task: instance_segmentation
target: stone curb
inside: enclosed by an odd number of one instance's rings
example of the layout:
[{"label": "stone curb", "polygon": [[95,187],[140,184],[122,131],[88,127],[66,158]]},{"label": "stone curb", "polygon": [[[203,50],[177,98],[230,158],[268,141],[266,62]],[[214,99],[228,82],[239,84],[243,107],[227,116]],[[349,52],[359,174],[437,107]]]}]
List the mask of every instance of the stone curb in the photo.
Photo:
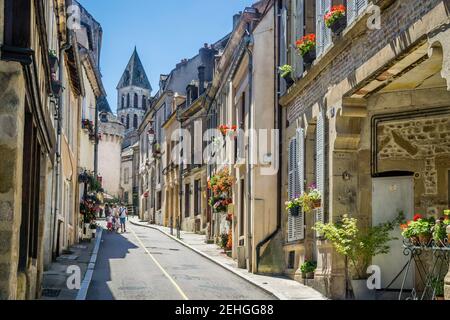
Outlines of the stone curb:
[{"label": "stone curb", "polygon": [[202,256],[212,262],[229,271],[250,283],[261,289],[267,293],[273,296],[279,300],[289,300],[285,296],[279,293],[276,293],[262,286],[256,282],[252,279],[248,277],[226,265],[216,260],[212,257],[201,251],[195,248],[181,240],[158,228],[151,225],[147,225],[143,224],[130,220],[129,221],[130,223],[137,226],[144,227],[156,230],[171,238],[184,246]]},{"label": "stone curb", "polygon": [[95,267],[96,262],[100,245],[103,231],[103,229],[99,228],[101,229],[97,229],[96,242],[95,246],[91,255],[91,258],[88,267],[81,285],[81,287],[77,295],[76,300],[81,301],[86,299],[88,291],[92,278]]}]

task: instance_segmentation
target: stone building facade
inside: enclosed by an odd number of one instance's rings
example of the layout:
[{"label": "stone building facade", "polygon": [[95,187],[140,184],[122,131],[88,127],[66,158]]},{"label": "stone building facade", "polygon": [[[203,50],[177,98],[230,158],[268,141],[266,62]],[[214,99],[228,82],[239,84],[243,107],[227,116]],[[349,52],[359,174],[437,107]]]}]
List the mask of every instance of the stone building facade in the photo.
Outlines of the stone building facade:
[{"label": "stone building facade", "polygon": [[[334,252],[332,247],[311,229],[317,221],[338,221],[345,213],[357,218],[362,227],[392,221],[402,211],[409,219],[416,213],[438,218],[449,205],[449,192],[448,177],[450,158],[448,146],[449,92],[448,30],[444,27],[449,23],[449,1],[359,1],[347,1],[347,27],[340,36],[331,35],[331,31],[323,28],[322,17],[329,7],[343,1],[320,2],[305,0],[296,8],[292,1],[281,2],[281,8],[293,19],[286,23],[288,39],[281,39],[279,60],[302,68],[294,85],[285,93],[280,102],[287,125],[283,135],[283,147],[299,154],[298,170],[300,191],[315,183],[323,195],[322,207],[311,214],[301,214],[294,229],[288,229],[293,218],[287,212],[284,217],[286,273],[293,277],[299,276],[299,265],[308,260],[318,261],[318,268],[312,285],[332,298],[345,298],[344,260]],[[402,242],[391,242],[391,253],[384,257],[375,257],[373,262],[382,268],[382,287],[386,287],[404,265]],[[292,52],[291,40],[303,36],[298,30],[319,34],[317,46],[317,57],[312,65],[307,65]],[[284,189],[288,189],[288,161],[286,156],[282,164]],[[381,24],[377,27],[376,23],[378,8],[381,13]],[[389,289],[398,289],[401,283],[395,282]],[[416,279],[411,278],[407,282],[411,287]],[[304,27],[295,28],[296,23]]]}]

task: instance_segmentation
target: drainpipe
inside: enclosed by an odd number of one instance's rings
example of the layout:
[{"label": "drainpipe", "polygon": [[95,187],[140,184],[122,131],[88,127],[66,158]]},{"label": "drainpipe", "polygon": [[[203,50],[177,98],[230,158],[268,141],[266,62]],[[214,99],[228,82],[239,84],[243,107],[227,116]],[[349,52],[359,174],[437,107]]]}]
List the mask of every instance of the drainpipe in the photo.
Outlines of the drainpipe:
[{"label": "drainpipe", "polygon": [[[64,91],[63,87],[58,97],[57,112],[56,110],[57,118],[57,134],[56,159],[55,182],[55,193],[53,218],[53,222],[52,247],[59,236],[56,235],[57,229],[57,218],[59,210],[59,180],[61,173],[61,144],[62,122],[63,106],[64,108],[62,96]],[[63,61],[63,54],[73,46],[69,43],[65,43],[60,49],[59,56],[59,64],[58,77],[62,85],[63,75],[63,70],[64,66]],[[58,252],[54,252],[52,248],[53,260],[60,254]]]},{"label": "drainpipe", "polygon": [[[259,269],[260,257],[260,253],[262,246],[263,246],[270,241],[281,231],[282,211],[281,212],[282,196],[281,190],[282,186],[282,175],[281,170],[278,170],[277,177],[277,227],[275,231],[259,243],[257,244],[256,249],[256,272],[258,273]],[[274,95],[274,113],[275,117],[274,122],[274,128],[279,130],[279,139],[278,162],[281,167],[283,151],[282,119],[280,112],[279,100],[280,96],[279,90],[280,86],[280,79],[275,71],[274,74],[274,82],[275,86]],[[278,70],[279,59],[279,55],[277,52],[277,41],[279,38],[279,30],[277,20],[278,19],[277,12],[277,7],[274,10],[274,49],[273,47],[275,57],[274,62],[274,70]]]},{"label": "drainpipe", "polygon": [[[247,161],[246,165],[247,177],[247,239],[247,254],[249,263],[248,268],[251,273],[252,269],[252,263],[253,259],[252,248],[252,231],[251,206],[252,196],[251,192],[252,188],[252,171],[253,167],[250,161],[251,159],[251,150],[250,146],[251,138],[248,143],[247,154]],[[253,81],[253,53],[249,46],[253,46],[254,40],[253,36],[251,33],[251,25],[248,23],[246,31],[246,40],[247,44],[246,49],[249,59],[248,66],[248,75],[249,79],[248,83],[249,87],[249,98],[246,107],[249,121],[248,126],[250,130],[253,128],[252,113],[252,109]]]}]

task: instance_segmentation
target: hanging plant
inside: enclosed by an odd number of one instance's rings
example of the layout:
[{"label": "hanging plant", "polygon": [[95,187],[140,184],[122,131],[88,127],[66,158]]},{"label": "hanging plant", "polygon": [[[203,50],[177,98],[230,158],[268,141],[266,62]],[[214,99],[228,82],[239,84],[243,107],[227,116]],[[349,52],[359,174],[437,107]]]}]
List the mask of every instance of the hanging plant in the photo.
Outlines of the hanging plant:
[{"label": "hanging plant", "polygon": [[333,32],[333,33],[338,34],[342,32],[345,28],[347,24],[346,15],[346,7],[343,5],[339,5],[337,6],[333,6],[330,11],[325,14],[324,18],[326,27],[330,28]]},{"label": "hanging plant", "polygon": [[231,176],[228,168],[224,168],[215,175],[211,177],[208,181],[208,188],[212,194],[209,200],[209,204],[215,212],[226,212],[229,205],[232,204],[231,194],[233,185],[235,181],[234,177]]}]

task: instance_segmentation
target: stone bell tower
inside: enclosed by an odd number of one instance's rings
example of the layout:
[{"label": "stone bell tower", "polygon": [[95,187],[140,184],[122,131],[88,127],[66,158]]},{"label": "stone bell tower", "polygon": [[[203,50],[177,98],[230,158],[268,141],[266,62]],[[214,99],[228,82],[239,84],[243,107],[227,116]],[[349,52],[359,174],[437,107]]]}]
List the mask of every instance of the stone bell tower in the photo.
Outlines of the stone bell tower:
[{"label": "stone bell tower", "polygon": [[118,100],[117,112],[119,121],[125,126],[125,137],[123,142],[122,149],[126,149],[136,143],[139,139],[138,127],[141,123],[149,105],[151,97],[152,88],[138,54],[136,48],[135,48],[133,53],[125,70],[117,87],[118,95]]}]

